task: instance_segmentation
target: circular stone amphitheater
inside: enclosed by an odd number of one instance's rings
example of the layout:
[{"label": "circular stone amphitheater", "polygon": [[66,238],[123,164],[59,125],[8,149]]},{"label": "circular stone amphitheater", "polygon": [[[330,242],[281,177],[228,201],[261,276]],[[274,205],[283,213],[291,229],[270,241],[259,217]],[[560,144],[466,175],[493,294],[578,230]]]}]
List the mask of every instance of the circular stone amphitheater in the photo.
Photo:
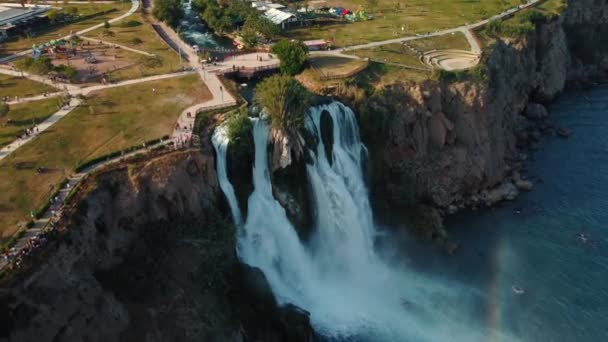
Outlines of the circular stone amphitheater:
[{"label": "circular stone amphitheater", "polygon": [[454,50],[435,50],[426,52],[420,57],[420,61],[425,65],[429,66],[432,68],[439,68],[450,71],[451,70],[458,70],[467,69],[475,66],[479,63],[480,55],[473,52],[462,50]]}]

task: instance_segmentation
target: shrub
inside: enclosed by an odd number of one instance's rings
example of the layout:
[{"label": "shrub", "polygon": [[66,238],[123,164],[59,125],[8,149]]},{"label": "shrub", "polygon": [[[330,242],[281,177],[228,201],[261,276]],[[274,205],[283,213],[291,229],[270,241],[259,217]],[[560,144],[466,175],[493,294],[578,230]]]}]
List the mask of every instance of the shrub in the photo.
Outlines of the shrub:
[{"label": "shrub", "polygon": [[125,22],[120,25],[122,27],[128,28],[132,27],[136,27],[142,25],[141,22],[140,22],[136,20],[130,20]]},{"label": "shrub", "polygon": [[22,70],[30,72],[34,74],[43,75],[48,73],[53,70],[53,66],[51,60],[47,56],[43,56],[36,59],[30,57],[26,57],[15,62],[16,68]]},{"label": "shrub", "polygon": [[259,83],[255,89],[255,93],[254,97],[255,103],[265,110],[270,115],[271,123],[274,128],[281,129],[289,133],[294,133],[302,127],[304,122],[304,114],[310,103],[310,95],[305,88],[292,77],[285,75],[274,75]]},{"label": "shrub", "polygon": [[76,77],[77,73],[77,69],[71,66],[65,65],[60,65],[54,68],[54,70],[60,74],[62,76],[68,79],[72,80]]},{"label": "shrub", "polygon": [[3,102],[1,103],[0,104],[0,117],[2,117],[9,113],[10,108],[8,104]]},{"label": "shrub", "polygon": [[227,131],[228,137],[230,141],[231,146],[233,146],[239,151],[246,151],[251,146],[252,136],[252,125],[251,121],[248,116],[246,110],[244,111],[239,110],[234,113],[227,121]]},{"label": "shrub", "polygon": [[486,67],[482,62],[476,66],[468,69],[462,70],[455,70],[449,71],[441,69],[435,69],[433,72],[433,78],[440,81],[448,83],[455,82],[473,81],[477,82],[481,82],[486,81],[488,77]]}]

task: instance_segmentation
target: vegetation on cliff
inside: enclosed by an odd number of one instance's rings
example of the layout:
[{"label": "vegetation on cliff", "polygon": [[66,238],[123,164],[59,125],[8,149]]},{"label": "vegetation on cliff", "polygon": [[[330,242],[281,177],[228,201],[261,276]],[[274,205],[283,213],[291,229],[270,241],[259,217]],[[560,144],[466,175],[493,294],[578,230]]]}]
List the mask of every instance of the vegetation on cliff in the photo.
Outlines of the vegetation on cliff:
[{"label": "vegetation on cliff", "polygon": [[263,108],[270,117],[272,127],[286,132],[291,135],[297,132],[304,125],[304,114],[310,103],[310,95],[306,89],[297,81],[293,77],[286,75],[274,75],[264,80],[256,87],[254,99],[256,104]]}]

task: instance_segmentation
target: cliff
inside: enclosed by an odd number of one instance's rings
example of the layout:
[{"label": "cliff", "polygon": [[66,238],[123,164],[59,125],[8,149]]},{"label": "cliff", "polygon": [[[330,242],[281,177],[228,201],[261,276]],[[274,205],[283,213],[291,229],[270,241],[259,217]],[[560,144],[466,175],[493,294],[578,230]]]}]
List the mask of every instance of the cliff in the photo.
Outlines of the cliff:
[{"label": "cliff", "polygon": [[[503,199],[511,199],[521,190],[529,190],[531,184],[520,176],[518,170],[524,157],[518,149],[536,139],[539,133],[538,120],[547,113],[541,103],[549,102],[561,93],[568,84],[581,84],[592,80],[605,78],[608,70],[608,44],[604,34],[608,21],[608,8],[603,1],[572,1],[561,16],[536,26],[536,31],[517,39],[500,39],[484,51],[483,65],[470,73],[466,81],[429,80],[419,83],[395,81],[361,97],[362,90],[352,85],[339,87],[334,95],[355,108],[366,143],[370,148],[372,171],[372,196],[377,207],[410,207],[424,202],[450,213],[467,206],[491,204]],[[526,120],[522,113],[535,121]]]},{"label": "cliff", "polygon": [[293,307],[278,307],[263,274],[258,270],[239,264],[235,254],[235,233],[232,225],[221,210],[213,155],[206,149],[202,151],[176,151],[118,165],[93,175],[86,180],[61,224],[66,229],[34,260],[29,260],[30,268],[23,271],[8,283],[3,283],[0,292],[0,341],[242,341],[253,340],[276,341],[287,340],[308,341],[312,335],[307,313]]}]

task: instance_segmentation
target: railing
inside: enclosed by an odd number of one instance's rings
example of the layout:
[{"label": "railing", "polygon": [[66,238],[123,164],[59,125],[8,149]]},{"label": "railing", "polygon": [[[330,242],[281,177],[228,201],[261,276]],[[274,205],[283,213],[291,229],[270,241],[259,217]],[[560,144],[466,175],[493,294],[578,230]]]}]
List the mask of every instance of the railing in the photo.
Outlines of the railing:
[{"label": "railing", "polygon": [[179,55],[187,62],[189,62],[189,59],[186,53],[180,49],[176,42],[170,37],[160,25],[156,24],[151,24],[151,25],[154,30],[162,40],[166,42],[168,46],[172,49]]}]

